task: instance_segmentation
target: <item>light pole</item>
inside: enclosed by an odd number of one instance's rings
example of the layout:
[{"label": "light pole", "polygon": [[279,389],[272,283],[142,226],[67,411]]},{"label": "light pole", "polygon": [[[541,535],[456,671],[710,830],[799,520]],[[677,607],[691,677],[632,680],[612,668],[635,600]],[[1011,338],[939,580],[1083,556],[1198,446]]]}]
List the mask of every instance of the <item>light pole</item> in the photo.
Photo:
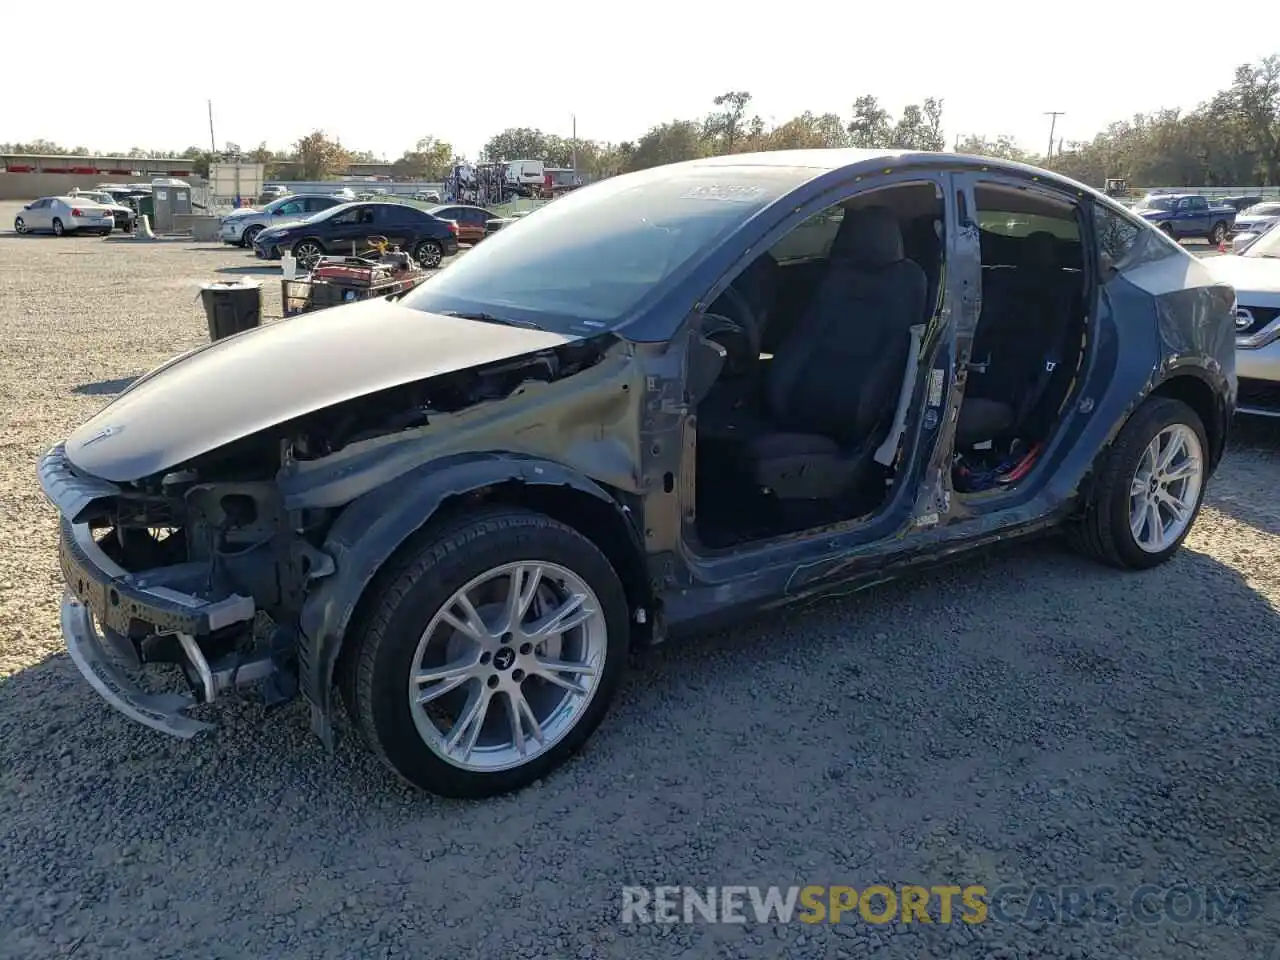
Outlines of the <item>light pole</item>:
[{"label": "light pole", "polygon": [[1051,117],[1051,126],[1049,138],[1049,148],[1046,157],[1052,159],[1054,152],[1054,148],[1056,125],[1056,121],[1058,117],[1064,115],[1064,111],[1046,111],[1045,114]]},{"label": "light pole", "polygon": [[578,168],[577,167],[577,148],[576,125],[576,114],[571,114],[572,130],[572,167],[574,176],[576,181]]}]

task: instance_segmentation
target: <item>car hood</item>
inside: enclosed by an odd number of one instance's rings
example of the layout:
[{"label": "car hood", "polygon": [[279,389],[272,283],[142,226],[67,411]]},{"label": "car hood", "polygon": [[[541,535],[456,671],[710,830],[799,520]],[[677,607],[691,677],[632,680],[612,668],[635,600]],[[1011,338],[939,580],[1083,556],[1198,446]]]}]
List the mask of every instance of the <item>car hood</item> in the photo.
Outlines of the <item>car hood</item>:
[{"label": "car hood", "polygon": [[211,343],[173,360],[141,378],[67,438],[65,450],[72,463],[86,473],[115,482],[135,480],[164,471],[271,426],[338,403],[411,382],[555,347],[579,338],[571,336],[428,313],[379,299],[312,312]]},{"label": "car hood", "polygon": [[1240,292],[1280,293],[1280,259],[1234,255],[1226,255],[1202,260],[1203,264],[1219,282],[1226,283]]},{"label": "car hood", "polygon": [[262,211],[256,209],[244,208],[240,208],[222,217],[224,221],[234,221],[262,215]]}]

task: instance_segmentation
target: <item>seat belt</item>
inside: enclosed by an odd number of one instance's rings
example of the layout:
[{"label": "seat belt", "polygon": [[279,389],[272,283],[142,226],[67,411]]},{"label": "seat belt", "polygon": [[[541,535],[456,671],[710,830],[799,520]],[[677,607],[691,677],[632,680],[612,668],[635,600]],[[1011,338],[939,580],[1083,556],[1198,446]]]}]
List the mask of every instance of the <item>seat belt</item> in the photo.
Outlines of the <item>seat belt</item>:
[{"label": "seat belt", "polygon": [[1033,413],[1045,394],[1056,370],[1062,360],[1071,330],[1071,323],[1065,323],[1062,328],[1055,342],[1052,346],[1030,388],[1024,395],[1009,432],[1012,433],[1021,428],[1028,417]]}]

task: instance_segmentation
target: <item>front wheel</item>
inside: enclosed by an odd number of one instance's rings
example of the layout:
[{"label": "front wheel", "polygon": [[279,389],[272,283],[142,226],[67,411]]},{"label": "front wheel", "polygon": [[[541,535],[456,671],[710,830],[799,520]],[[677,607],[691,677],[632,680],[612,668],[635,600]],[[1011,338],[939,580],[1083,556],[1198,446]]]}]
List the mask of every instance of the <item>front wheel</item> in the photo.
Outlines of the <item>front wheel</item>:
[{"label": "front wheel", "polygon": [[1106,454],[1081,519],[1068,530],[1075,546],[1082,552],[1112,566],[1130,569],[1147,569],[1166,562],[1178,550],[1193,525],[1202,504],[1207,476],[1207,440],[1202,420],[1188,405],[1175,399],[1158,397],[1147,400],[1130,418]]},{"label": "front wheel", "polygon": [[24,234],[28,231],[24,219],[21,217],[16,217],[14,223],[14,231],[19,234]]},{"label": "front wheel", "polygon": [[242,234],[240,245],[247,249],[252,249],[254,240],[263,228],[256,226],[252,226],[245,229]]},{"label": "front wheel", "polygon": [[52,222],[52,229],[55,236],[61,237],[65,235],[65,229],[62,221],[58,218],[54,218]]},{"label": "front wheel", "polygon": [[620,580],[604,554],[581,533],[544,515],[518,509],[485,511],[419,536],[397,565],[380,578],[364,619],[349,636],[340,674],[344,702],[363,739],[389,767],[412,784],[444,797],[479,798],[519,789],[557,768],[584,743],[604,717],[619,681],[628,649],[629,609]]},{"label": "front wheel", "polygon": [[443,258],[443,248],[440,243],[434,240],[424,240],[415,247],[413,256],[423,267],[434,268],[439,266]]},{"label": "front wheel", "polygon": [[292,253],[298,264],[305,270],[309,270],[314,267],[319,260],[324,254],[324,250],[318,241],[309,239],[300,241],[294,246]]},{"label": "front wheel", "polygon": [[1171,238],[1177,240],[1174,228],[1171,224],[1167,222],[1161,225],[1160,229],[1164,232]]},{"label": "front wheel", "polygon": [[1215,246],[1219,245],[1225,240],[1228,230],[1226,223],[1220,221],[1213,226],[1209,236],[1209,241]]}]

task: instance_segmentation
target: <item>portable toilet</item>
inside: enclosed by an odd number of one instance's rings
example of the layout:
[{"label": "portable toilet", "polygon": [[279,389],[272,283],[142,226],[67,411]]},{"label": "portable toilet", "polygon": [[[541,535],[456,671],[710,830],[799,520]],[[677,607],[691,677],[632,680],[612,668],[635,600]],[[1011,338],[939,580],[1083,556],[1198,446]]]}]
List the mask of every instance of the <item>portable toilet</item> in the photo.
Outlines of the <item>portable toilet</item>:
[{"label": "portable toilet", "polygon": [[183,180],[171,178],[156,178],[151,181],[154,208],[153,227],[156,233],[166,233],[174,231],[175,217],[192,214],[191,191],[190,184]]}]

